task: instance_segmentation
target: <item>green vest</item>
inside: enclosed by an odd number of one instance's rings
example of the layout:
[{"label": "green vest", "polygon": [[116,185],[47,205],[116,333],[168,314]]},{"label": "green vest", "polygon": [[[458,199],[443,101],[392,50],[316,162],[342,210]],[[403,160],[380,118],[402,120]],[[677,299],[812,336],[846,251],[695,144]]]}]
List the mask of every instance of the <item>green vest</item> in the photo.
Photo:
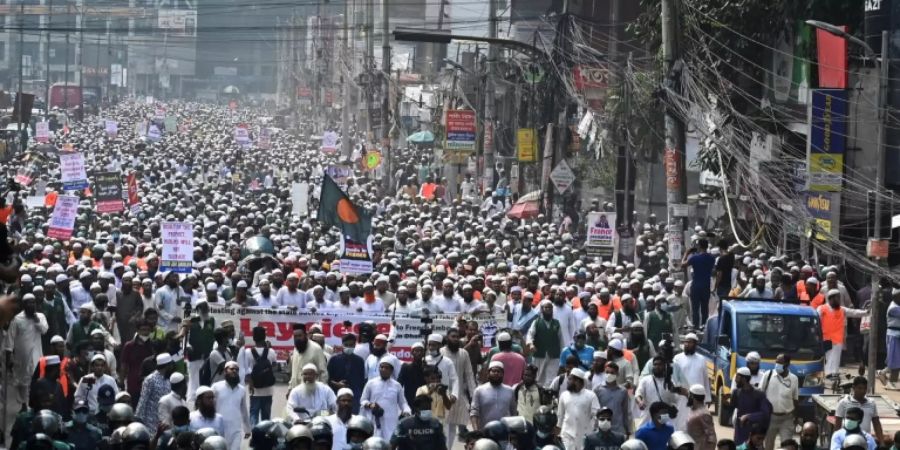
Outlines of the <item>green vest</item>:
[{"label": "green vest", "polygon": [[648,339],[653,343],[657,343],[661,340],[664,333],[673,333],[673,326],[671,314],[657,310],[646,313],[646,322],[645,326]]},{"label": "green vest", "polygon": [[638,363],[638,367],[643,368],[646,363],[650,360],[650,348],[645,337],[644,342],[636,348],[628,348],[633,352],[636,359]]},{"label": "green vest", "polygon": [[535,352],[533,356],[537,358],[543,358],[547,357],[554,358],[559,358],[561,352],[561,348],[559,336],[560,332],[560,325],[558,320],[552,319],[548,322],[542,318],[538,318],[535,322],[536,329],[534,339]]},{"label": "green vest", "polygon": [[85,327],[80,322],[76,322],[72,327],[72,350],[74,350],[77,344],[90,338],[90,333],[95,329],[104,329],[99,323],[92,321]]},{"label": "green vest", "polygon": [[214,333],[215,327],[215,319],[211,317],[205,321],[203,328],[198,322],[191,323],[189,334],[189,342],[193,354],[189,356],[191,360],[202,360],[208,357],[215,343]]}]

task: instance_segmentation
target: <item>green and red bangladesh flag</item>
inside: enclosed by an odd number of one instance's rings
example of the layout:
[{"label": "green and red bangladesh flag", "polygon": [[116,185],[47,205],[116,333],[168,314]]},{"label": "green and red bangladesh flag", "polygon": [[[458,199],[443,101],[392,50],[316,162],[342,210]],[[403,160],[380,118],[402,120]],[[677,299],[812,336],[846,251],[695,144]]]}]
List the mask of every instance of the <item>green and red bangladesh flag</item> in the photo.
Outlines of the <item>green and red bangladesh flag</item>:
[{"label": "green and red bangladesh flag", "polygon": [[356,242],[365,244],[371,232],[371,226],[372,218],[370,213],[354,204],[331,177],[326,174],[323,179],[317,217],[318,222],[339,228],[344,236]]}]

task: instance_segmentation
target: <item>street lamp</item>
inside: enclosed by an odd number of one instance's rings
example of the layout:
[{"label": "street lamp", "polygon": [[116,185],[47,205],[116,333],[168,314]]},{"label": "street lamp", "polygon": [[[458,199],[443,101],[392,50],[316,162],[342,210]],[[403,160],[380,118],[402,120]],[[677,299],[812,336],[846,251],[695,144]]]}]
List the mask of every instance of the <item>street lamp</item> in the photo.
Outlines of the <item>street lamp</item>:
[{"label": "street lamp", "polygon": [[[869,244],[878,243],[882,240],[882,190],[884,183],[885,147],[885,140],[887,113],[887,84],[889,77],[889,42],[888,31],[882,31],[880,61],[876,56],[874,50],[864,41],[848,33],[839,27],[829,23],[815,20],[807,20],[806,24],[847,40],[865,49],[867,56],[871,57],[879,65],[877,110],[878,116],[878,135],[876,147],[876,171],[874,183],[875,200],[874,210],[875,214],[873,236]],[[879,303],[882,292],[880,274],[876,271],[872,279],[872,296],[870,316],[869,347],[867,376],[869,387],[874,394],[876,369],[877,365],[879,317],[880,313]],[[883,258],[875,256],[879,265],[883,263]]]}]

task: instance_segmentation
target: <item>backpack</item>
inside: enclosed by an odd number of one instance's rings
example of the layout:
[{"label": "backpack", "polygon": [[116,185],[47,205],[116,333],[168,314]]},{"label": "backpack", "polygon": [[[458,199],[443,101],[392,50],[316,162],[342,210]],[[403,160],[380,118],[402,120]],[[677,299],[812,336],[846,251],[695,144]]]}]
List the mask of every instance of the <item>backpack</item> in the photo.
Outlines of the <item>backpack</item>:
[{"label": "backpack", "polygon": [[254,388],[265,388],[274,386],[275,382],[275,378],[272,363],[267,357],[269,350],[267,346],[261,355],[258,354],[256,348],[250,348],[254,359],[254,363],[251,370],[250,377]]},{"label": "backpack", "polygon": [[[212,380],[222,372],[226,361],[222,361],[214,370],[210,367],[211,365],[210,359],[208,356],[204,361],[199,372],[199,384],[202,386],[211,386]],[[214,349],[210,354],[219,351]]]}]

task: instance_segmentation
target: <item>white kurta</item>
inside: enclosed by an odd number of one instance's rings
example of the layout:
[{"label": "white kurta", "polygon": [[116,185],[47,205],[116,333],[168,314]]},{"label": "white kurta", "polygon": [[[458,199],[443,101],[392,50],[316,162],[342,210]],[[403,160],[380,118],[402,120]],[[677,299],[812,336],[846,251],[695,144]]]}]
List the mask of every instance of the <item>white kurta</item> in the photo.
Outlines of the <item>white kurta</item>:
[{"label": "white kurta", "polygon": [[570,305],[564,303],[561,307],[554,304],[553,307],[553,317],[559,321],[560,325],[560,331],[564,346],[563,348],[572,344],[574,340],[574,335],[577,329],[577,325],[575,319],[575,315]]},{"label": "white kurta", "polygon": [[[388,352],[380,357],[371,354],[365,357],[365,361],[366,379],[369,380],[380,377],[379,372],[379,366],[382,359],[386,358],[390,359],[394,368],[391,377],[396,380],[398,378],[402,363],[400,360],[393,356]],[[354,348],[354,352],[361,347],[360,345]]]},{"label": "white kurta", "polygon": [[452,361],[455,371],[455,380],[458,386],[455,392],[452,384],[444,383],[450,385],[451,392],[457,399],[448,413],[447,420],[450,424],[457,425],[467,425],[469,422],[469,415],[470,399],[477,387],[468,352],[462,349],[459,350],[455,353],[451,352],[448,347],[444,347],[441,352],[445,359]]},{"label": "white kurta", "polygon": [[[331,426],[333,437],[333,441],[332,450],[346,450],[347,438],[346,434],[347,430],[346,423],[342,421],[336,414],[325,417]],[[358,416],[354,415],[351,415],[349,420]]]},{"label": "white kurta", "polygon": [[213,428],[221,436],[225,436],[225,428],[223,416],[217,412],[214,417],[215,418],[210,419],[203,416],[200,411],[192,411],[189,416],[190,420],[189,425],[191,431],[195,432],[203,428]]},{"label": "white kurta", "polygon": [[336,397],[334,391],[322,382],[316,382],[311,386],[312,390],[308,390],[308,386],[305,382],[297,386],[290,391],[285,408],[285,417],[293,421],[299,418],[299,414],[293,411],[296,408],[304,408],[309,414],[309,419],[319,415],[323,412],[330,414],[336,412]]},{"label": "white kurta", "polygon": [[216,407],[217,411],[224,412],[223,419],[223,432],[222,436],[228,441],[230,450],[240,450],[244,433],[250,433],[250,423],[246,389],[241,383],[233,387],[224,380],[215,383],[211,386],[216,395]]},{"label": "white kurta", "polygon": [[97,397],[100,387],[105,386],[111,386],[115,394],[118,394],[118,386],[114,378],[104,373],[100,378],[90,385],[82,380],[77,387],[74,396],[75,401],[83,400],[87,402],[91,414],[96,414],[98,410],[98,399]]},{"label": "white kurta", "polygon": [[158,409],[159,423],[164,424],[171,425],[171,413],[176,407],[180,406],[189,407],[186,401],[175,392],[171,392],[163,396],[158,403]]},{"label": "white kurta", "polygon": [[[376,435],[388,441],[393,433],[399,421],[400,413],[411,413],[410,408],[405,399],[403,386],[393,379],[383,380],[380,376],[367,381],[362,393],[360,405],[364,410],[363,415],[376,424]],[[367,407],[372,404],[377,404],[383,409],[384,413],[382,417],[377,420]]]},{"label": "white kurta", "polygon": [[42,355],[41,336],[47,332],[49,328],[45,315],[41,313],[35,313],[35,318],[27,318],[24,311],[17,314],[10,323],[3,350],[12,352],[13,372],[12,379],[21,397],[17,400],[21,403],[28,403],[28,387],[31,382],[32,375]]},{"label": "white kurta", "polygon": [[[679,368],[685,379],[687,386],[698,384],[704,387],[706,394],[704,402],[708,403],[712,401],[709,380],[707,369],[706,359],[698,353],[691,355],[687,355],[682,353],[677,355],[673,359],[673,364]],[[686,397],[680,396],[676,405],[678,408],[678,414],[675,421],[676,429],[684,429],[687,423],[687,419],[690,414],[690,409],[687,405]]]},{"label": "white kurta", "polygon": [[594,392],[585,388],[578,392],[565,391],[560,396],[557,413],[558,417],[557,425],[561,430],[560,436],[567,450],[583,450],[585,436],[594,431],[594,419],[600,408],[599,400]]}]

